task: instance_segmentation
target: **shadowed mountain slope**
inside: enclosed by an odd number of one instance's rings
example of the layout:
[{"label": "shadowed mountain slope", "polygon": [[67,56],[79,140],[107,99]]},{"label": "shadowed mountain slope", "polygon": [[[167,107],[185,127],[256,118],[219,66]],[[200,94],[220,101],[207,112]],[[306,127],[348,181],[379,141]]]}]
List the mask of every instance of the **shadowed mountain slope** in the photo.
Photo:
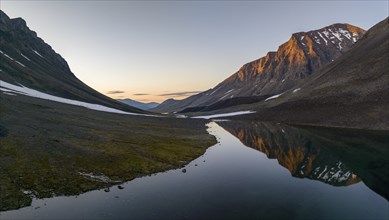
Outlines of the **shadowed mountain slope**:
[{"label": "shadowed mountain slope", "polygon": [[160,104],[155,102],[150,102],[146,103],[137,101],[135,100],[130,99],[126,98],[128,99],[117,99],[117,101],[121,102],[130,106],[145,110],[147,110],[153,108],[154,108]]},{"label": "shadowed mountain slope", "polygon": [[71,71],[66,61],[38,36],[35,32],[30,30],[22,18],[18,18],[10,19],[4,12],[0,10],[0,57],[1,61],[0,66],[0,80],[16,85],[20,84],[26,87],[56,96],[101,105],[126,111],[140,113],[145,111],[125,105],[102,94],[94,90],[79,80]]}]

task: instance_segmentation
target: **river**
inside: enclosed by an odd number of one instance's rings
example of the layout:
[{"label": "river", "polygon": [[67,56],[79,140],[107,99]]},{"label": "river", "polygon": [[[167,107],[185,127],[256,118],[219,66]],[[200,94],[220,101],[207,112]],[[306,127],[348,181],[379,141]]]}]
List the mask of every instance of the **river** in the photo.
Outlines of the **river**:
[{"label": "river", "polygon": [[0,219],[389,219],[388,191],[387,186],[388,181],[387,136],[372,134],[367,135],[355,134],[351,131],[345,132],[321,129],[300,128],[286,125],[257,122],[229,121],[210,122],[208,132],[217,137],[219,143],[209,148],[204,155],[191,162],[183,168],[160,173],[132,180],[119,186],[112,186],[108,192],[101,190],[91,191],[77,196],[34,199],[31,206],[15,210],[0,213]]}]

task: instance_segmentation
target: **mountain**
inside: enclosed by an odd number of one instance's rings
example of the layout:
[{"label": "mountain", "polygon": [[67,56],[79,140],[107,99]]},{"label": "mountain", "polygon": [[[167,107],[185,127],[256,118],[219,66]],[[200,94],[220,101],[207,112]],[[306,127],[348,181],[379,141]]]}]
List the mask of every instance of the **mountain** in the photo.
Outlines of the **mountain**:
[{"label": "mountain", "polygon": [[181,101],[169,101],[169,103],[163,103],[153,110],[160,112],[165,111],[180,111],[186,108],[191,107],[208,106],[220,101],[240,97],[263,96],[268,96],[286,91],[294,86],[312,74],[321,67],[332,62],[352,47],[364,34],[366,30],[347,24],[334,24],[317,30],[306,32],[301,32],[293,34],[289,40],[280,46],[276,52],[270,52],[265,56],[257,60],[247,63],[234,74],[213,88],[202,93],[187,98]]},{"label": "mountain", "polygon": [[130,106],[138,108],[144,110],[146,110],[157,107],[160,104],[155,102],[151,102],[145,103],[141,102],[130,99],[126,98],[128,99],[117,99],[117,101],[121,102]]},{"label": "mountain", "polygon": [[389,84],[389,24],[388,17],[368,30],[362,39],[357,42],[350,50],[333,62],[327,65],[305,80],[278,97],[270,100],[260,102],[247,106],[235,107],[235,109],[226,109],[223,111],[245,110],[249,109],[257,111],[257,114],[248,117],[254,117],[260,120],[274,121],[292,123],[342,127],[349,127],[365,129],[389,130]]},{"label": "mountain", "polygon": [[389,181],[389,169],[388,150],[387,145],[389,136],[384,132],[369,132],[350,129],[342,129],[310,127],[296,127],[278,123],[272,123],[249,120],[237,120],[229,121],[225,120],[216,122],[222,127],[240,140],[244,145],[262,152],[270,159],[276,159],[280,165],[288,169],[292,176],[299,178],[306,178],[323,182],[324,183],[336,186],[345,186],[357,183],[362,180],[367,186],[385,198],[389,200],[389,190],[386,188]]},{"label": "mountain", "polygon": [[78,79],[71,71],[66,61],[38,36],[35,32],[30,30],[22,18],[18,18],[10,19],[4,12],[0,10],[0,56],[1,60],[0,69],[0,80],[15,85],[19,84],[32,89],[51,95],[74,100],[96,104],[131,112],[140,113],[144,111],[121,103],[103,95],[89,87]]},{"label": "mountain", "polygon": [[356,183],[360,181],[357,175],[335,155],[325,147],[325,145],[315,139],[302,134],[300,129],[289,126],[272,123],[239,121],[225,121],[217,123],[240,140],[244,145],[262,152],[270,159],[277,159],[279,164],[289,170],[292,176],[300,178],[307,178],[319,181],[336,186],[344,186]]}]

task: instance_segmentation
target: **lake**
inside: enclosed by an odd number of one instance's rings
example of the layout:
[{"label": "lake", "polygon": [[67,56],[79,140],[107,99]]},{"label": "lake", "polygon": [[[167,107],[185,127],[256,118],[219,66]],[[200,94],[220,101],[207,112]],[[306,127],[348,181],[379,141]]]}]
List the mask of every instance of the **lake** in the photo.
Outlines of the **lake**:
[{"label": "lake", "polygon": [[109,191],[99,190],[88,192],[77,196],[34,199],[30,207],[0,213],[0,219],[175,219],[389,219],[388,186],[389,173],[388,135],[384,133],[366,132],[352,130],[297,127],[280,124],[246,121],[216,121],[208,124],[210,133],[216,136],[219,143],[209,148],[204,155],[196,159],[183,168],[135,179],[119,186],[112,186]]}]

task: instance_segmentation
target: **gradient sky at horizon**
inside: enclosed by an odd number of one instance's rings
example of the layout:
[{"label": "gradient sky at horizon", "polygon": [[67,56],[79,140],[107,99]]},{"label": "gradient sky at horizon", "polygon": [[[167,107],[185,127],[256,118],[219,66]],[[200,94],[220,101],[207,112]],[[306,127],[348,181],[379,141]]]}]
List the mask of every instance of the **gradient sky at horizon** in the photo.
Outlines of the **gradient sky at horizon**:
[{"label": "gradient sky at horizon", "polygon": [[274,51],[295,32],[315,30],[336,23],[347,23],[367,29],[388,16],[388,1],[233,1],[64,1],[17,1],[1,0],[0,7],[10,18],[21,17],[26,20],[28,26],[65,58],[74,74],[85,83],[102,93],[114,98],[129,98],[141,101],[162,101],[169,98],[181,99],[213,87],[238,70],[243,64],[262,57],[269,51]]}]

